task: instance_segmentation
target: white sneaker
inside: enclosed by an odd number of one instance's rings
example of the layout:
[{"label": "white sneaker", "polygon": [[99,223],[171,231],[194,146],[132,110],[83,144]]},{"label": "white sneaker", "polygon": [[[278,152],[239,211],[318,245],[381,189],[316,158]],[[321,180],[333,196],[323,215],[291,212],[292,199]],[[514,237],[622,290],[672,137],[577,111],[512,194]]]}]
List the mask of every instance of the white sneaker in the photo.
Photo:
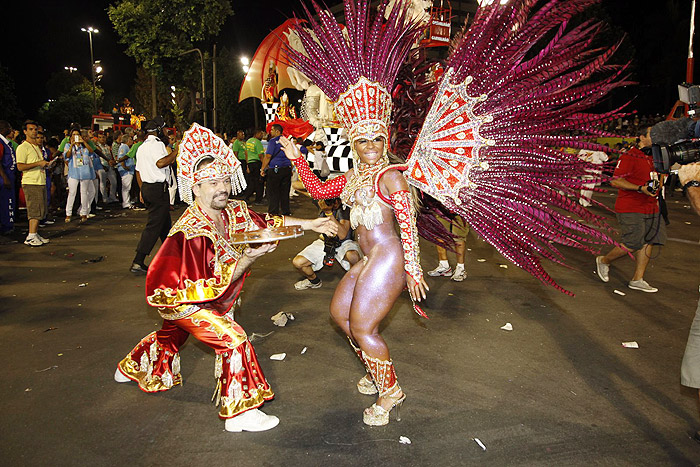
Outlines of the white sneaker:
[{"label": "white sneaker", "polygon": [[462,269],[455,269],[455,271],[451,278],[451,280],[456,282],[460,282],[465,280],[467,276],[466,270]]},{"label": "white sneaker", "polygon": [[253,409],[225,421],[225,430],[231,432],[238,432],[247,431],[254,432],[265,431],[276,427],[279,423],[279,417],[268,415],[257,409]]},{"label": "white sneaker", "polygon": [[96,217],[96,215],[91,213],[90,212],[87,216],[88,218],[92,218]]},{"label": "white sneaker", "polygon": [[598,276],[602,281],[607,283],[609,280],[609,264],[604,263],[600,260],[602,260],[603,256],[596,256],[596,271]]},{"label": "white sneaker", "polygon": [[29,238],[25,239],[24,244],[33,247],[42,246],[45,244],[37,237],[33,237],[35,238]]},{"label": "white sneaker", "polygon": [[445,267],[438,265],[438,267],[433,270],[427,272],[428,275],[432,277],[443,276],[451,276],[453,273],[452,268],[449,266]]},{"label": "white sneaker", "polygon": [[653,293],[658,292],[658,288],[653,287],[648,284],[645,280],[642,279],[634,281],[630,281],[627,286],[631,289],[645,292],[649,293]]},{"label": "white sneaker", "polygon": [[312,283],[309,279],[304,279],[294,284],[295,289],[298,290],[304,290],[312,288],[313,289],[320,288],[322,285],[322,281],[320,281],[316,284]]},{"label": "white sneaker", "polygon": [[114,375],[114,380],[119,383],[124,383],[129,382],[132,380],[127,377],[117,368]]},{"label": "white sneaker", "polygon": [[36,239],[37,237],[43,244],[47,244],[50,243],[50,240],[43,237],[38,234],[37,235]]}]

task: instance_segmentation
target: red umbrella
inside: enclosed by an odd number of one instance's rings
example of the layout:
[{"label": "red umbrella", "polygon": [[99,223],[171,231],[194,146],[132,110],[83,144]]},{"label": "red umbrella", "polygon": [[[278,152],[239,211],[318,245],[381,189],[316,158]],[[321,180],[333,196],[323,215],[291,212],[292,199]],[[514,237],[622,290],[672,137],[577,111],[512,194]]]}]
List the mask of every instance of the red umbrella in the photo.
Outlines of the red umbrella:
[{"label": "red umbrella", "polygon": [[283,48],[288,42],[285,33],[290,32],[293,26],[302,22],[300,19],[293,18],[286,21],[280,26],[275,29],[262,41],[255,54],[249,66],[249,70],[243,82],[239,96],[239,102],[250,97],[261,97],[263,84],[268,75],[269,64],[271,61],[275,64],[278,75],[278,91],[287,88],[294,88],[287,73],[287,67]]}]

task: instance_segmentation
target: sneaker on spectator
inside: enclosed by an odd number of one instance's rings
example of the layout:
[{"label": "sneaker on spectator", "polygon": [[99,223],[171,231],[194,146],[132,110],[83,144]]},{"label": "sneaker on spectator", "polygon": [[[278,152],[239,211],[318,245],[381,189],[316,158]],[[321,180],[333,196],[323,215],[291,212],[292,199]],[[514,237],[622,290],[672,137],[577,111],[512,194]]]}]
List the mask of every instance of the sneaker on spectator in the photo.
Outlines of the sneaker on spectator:
[{"label": "sneaker on spectator", "polygon": [[36,238],[37,238],[44,244],[46,244],[50,243],[50,240],[45,238],[41,236],[37,233]]},{"label": "sneaker on spectator", "polygon": [[89,218],[93,218],[97,216],[96,215],[92,213],[90,213],[86,216]]},{"label": "sneaker on spectator", "polygon": [[453,273],[452,268],[449,266],[445,267],[438,265],[438,267],[433,270],[429,271],[428,272],[427,274],[432,277],[443,276],[451,276]]},{"label": "sneaker on spectator", "polygon": [[43,246],[44,244],[39,238],[35,237],[31,238],[27,238],[24,242],[25,245],[32,246],[32,247]]},{"label": "sneaker on spectator", "polygon": [[460,282],[465,280],[467,276],[466,270],[461,268],[459,269],[455,269],[455,271],[451,278],[451,280],[456,282]]},{"label": "sneaker on spectator", "polygon": [[602,260],[603,256],[596,256],[596,271],[599,278],[604,282],[609,282],[609,264],[603,263]]},{"label": "sneaker on spectator", "polygon": [[633,280],[628,283],[628,287],[631,289],[645,292],[650,293],[654,293],[658,291],[658,288],[653,287],[648,284],[645,280],[641,279],[639,280]]},{"label": "sneaker on spectator", "polygon": [[304,279],[294,284],[295,289],[298,290],[304,290],[312,288],[314,289],[319,288],[322,286],[322,281],[319,280],[319,282],[315,284],[313,283],[308,279]]}]

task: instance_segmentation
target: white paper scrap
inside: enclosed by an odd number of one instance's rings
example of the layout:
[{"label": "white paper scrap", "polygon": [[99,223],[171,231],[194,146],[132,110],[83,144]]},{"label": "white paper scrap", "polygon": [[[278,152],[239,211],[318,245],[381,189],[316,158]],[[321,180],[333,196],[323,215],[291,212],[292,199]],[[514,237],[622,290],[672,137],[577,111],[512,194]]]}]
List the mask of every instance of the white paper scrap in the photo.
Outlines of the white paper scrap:
[{"label": "white paper scrap", "polygon": [[513,329],[513,327],[511,323],[509,322],[507,322],[504,326],[500,327],[500,329],[508,331],[512,331]]},{"label": "white paper scrap", "polygon": [[306,353],[307,349],[307,347],[305,347],[301,350],[301,354],[302,354]]},{"label": "white paper scrap", "polygon": [[626,348],[639,348],[639,346],[637,342],[635,341],[632,341],[628,342],[622,342],[622,346]]},{"label": "white paper scrap", "polygon": [[89,284],[87,283],[83,283],[79,284],[79,287],[85,287]]},{"label": "white paper scrap", "polygon": [[399,441],[402,444],[411,444],[411,440],[407,437],[403,436],[400,436]]},{"label": "white paper scrap", "polygon": [[625,293],[616,289],[615,288],[614,293],[619,295],[623,296],[627,295]]},{"label": "white paper scrap", "polygon": [[504,264],[500,264],[499,267],[502,268],[507,269],[508,267],[508,265]]},{"label": "white paper scrap", "polygon": [[282,312],[278,312],[278,313],[274,315],[270,318],[276,326],[285,327],[289,319],[286,313]]},{"label": "white paper scrap", "polygon": [[476,260],[479,262],[486,262],[486,259],[481,258]]},{"label": "white paper scrap", "polygon": [[473,438],[473,439],[485,452],[486,448],[486,447],[479,438]]},{"label": "white paper scrap", "polygon": [[271,361],[272,360],[281,361],[285,359],[286,355],[286,353],[280,353],[278,354],[274,354],[270,356]]}]

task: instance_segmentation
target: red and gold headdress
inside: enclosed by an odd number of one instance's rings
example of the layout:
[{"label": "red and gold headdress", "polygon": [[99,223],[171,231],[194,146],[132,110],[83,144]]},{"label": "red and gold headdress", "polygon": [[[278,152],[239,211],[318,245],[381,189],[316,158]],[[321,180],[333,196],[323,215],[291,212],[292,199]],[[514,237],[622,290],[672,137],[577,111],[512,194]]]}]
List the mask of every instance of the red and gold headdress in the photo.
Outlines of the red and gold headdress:
[{"label": "red and gold headdress", "polygon": [[[178,188],[182,199],[190,205],[194,202],[192,192],[193,186],[204,181],[225,178],[231,178],[232,193],[237,194],[244,190],[246,185],[240,162],[227,144],[209,129],[195,123],[184,133],[183,138],[179,146],[178,161]],[[198,170],[199,162],[208,157],[214,158],[213,162]]]},{"label": "red and gold headdress", "polygon": [[417,21],[412,20],[408,12],[408,2],[399,2],[384,21],[384,15],[387,4],[386,0],[382,1],[373,16],[370,12],[370,2],[366,0],[345,0],[345,11],[346,27],[339,25],[331,13],[324,10],[314,2],[318,20],[306,9],[310,30],[298,24],[295,29],[304,47],[305,54],[288,46],[286,53],[293,66],[303,73],[321,89],[334,103],[334,111],[347,131],[354,153],[354,142],[360,138],[373,139],[379,136],[386,138],[385,152],[388,146],[392,103],[390,91],[396,79],[396,75],[412,46],[423,31],[423,26]]}]

